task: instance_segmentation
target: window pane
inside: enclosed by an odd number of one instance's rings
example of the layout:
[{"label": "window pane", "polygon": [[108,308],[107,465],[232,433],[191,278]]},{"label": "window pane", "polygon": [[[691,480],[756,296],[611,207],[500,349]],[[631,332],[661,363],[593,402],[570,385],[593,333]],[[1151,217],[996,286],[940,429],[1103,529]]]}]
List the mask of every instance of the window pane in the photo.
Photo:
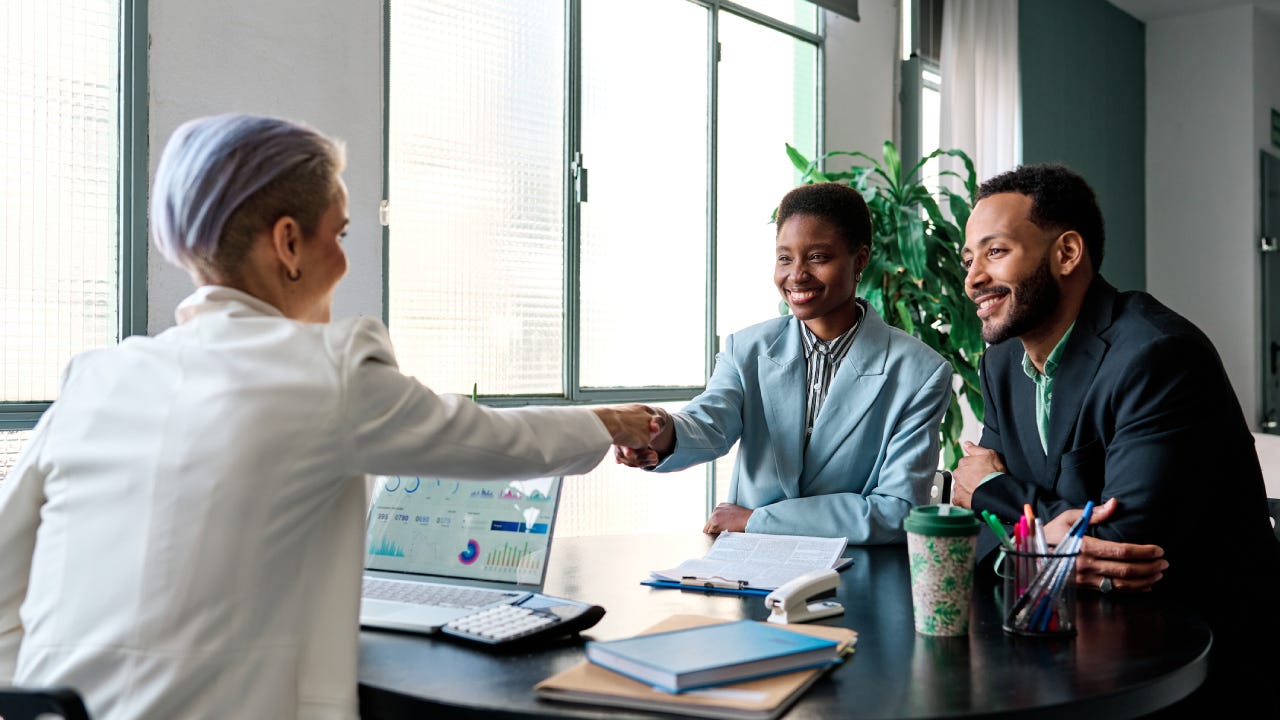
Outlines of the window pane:
[{"label": "window pane", "polygon": [[[700,465],[674,473],[654,473],[617,464],[607,456],[596,469],[587,475],[567,477],[562,491],[561,508],[557,516],[556,537],[643,533],[685,533],[701,531],[705,524],[706,466]],[[658,405],[672,411],[682,408],[683,403]]]},{"label": "window pane", "polygon": [[[940,147],[940,117],[941,113],[940,92],[937,88],[936,84],[932,87],[926,84],[921,90],[920,123],[920,147],[923,154],[927,155]],[[922,174],[924,182],[932,191],[936,191],[939,186],[939,173],[941,169],[938,158],[934,158],[926,163],[922,169]]]},{"label": "window pane", "polygon": [[736,0],[738,4],[810,32],[816,32],[817,22],[817,6],[807,0]]},{"label": "window pane", "polygon": [[[649,386],[697,386],[705,381],[705,354],[707,143],[707,10],[684,0],[652,0],[640,8],[610,0],[583,1],[583,153],[590,180],[588,202],[581,204],[582,234],[581,296],[582,300],[581,383],[584,387]],[[660,331],[663,353],[637,353]],[[652,52],[658,37],[663,51]]]},{"label": "window pane", "polygon": [[720,33],[722,48],[719,76],[717,290],[718,333],[723,336],[779,314],[780,297],[772,282],[775,229],[769,219],[780,198],[800,181],[784,150],[787,142],[811,159],[816,149],[817,85],[817,47],[737,17],[721,12]]},{"label": "window pane", "polygon": [[563,310],[563,86],[564,21],[562,4],[488,1],[447,4],[420,0],[391,2],[389,113],[389,176],[388,319],[401,367],[438,391],[469,392],[475,383],[482,394],[562,394]]},{"label": "window pane", "polygon": [[0,431],[0,483],[4,482],[31,434],[29,430],[21,431]]},{"label": "window pane", "polygon": [[116,341],[118,323],[117,268],[119,3],[87,0],[48,3],[43,0],[6,0],[0,12],[0,185],[0,324],[5,330],[0,349],[0,401],[45,401],[55,399],[60,371],[70,357],[83,350],[110,345]]}]

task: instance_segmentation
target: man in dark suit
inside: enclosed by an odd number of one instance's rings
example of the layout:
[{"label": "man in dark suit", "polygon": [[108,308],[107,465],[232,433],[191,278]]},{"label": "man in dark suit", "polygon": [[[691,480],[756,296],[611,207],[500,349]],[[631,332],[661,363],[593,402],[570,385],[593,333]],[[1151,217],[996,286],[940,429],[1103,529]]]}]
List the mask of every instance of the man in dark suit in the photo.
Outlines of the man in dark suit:
[{"label": "man in dark suit", "polygon": [[[1151,592],[1191,606],[1204,615],[1215,632],[1208,682],[1188,703],[1224,702],[1277,715],[1277,672],[1269,661],[1277,647],[1276,601],[1280,598],[1280,546],[1270,526],[1263,481],[1252,436],[1215,347],[1197,327],[1144,292],[1119,292],[1098,273],[1104,250],[1104,223],[1093,192],[1081,177],[1061,165],[1023,166],[984,182],[966,229],[967,292],[975,303],[988,346],[980,369],[986,413],[980,445],[969,445],[954,474],[953,502],[1011,522],[1029,505],[1046,522],[1049,542],[1060,540],[1088,500],[1097,504],[1076,568],[1076,583],[1107,593]],[[989,563],[998,540],[986,530],[979,542],[979,557]]]}]

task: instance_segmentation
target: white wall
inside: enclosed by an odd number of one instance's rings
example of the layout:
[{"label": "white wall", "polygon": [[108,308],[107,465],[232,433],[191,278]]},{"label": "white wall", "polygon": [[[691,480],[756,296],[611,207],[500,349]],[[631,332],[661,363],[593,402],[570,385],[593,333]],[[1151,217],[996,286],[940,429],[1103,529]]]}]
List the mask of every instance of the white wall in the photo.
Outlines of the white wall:
[{"label": "white wall", "polygon": [[[234,111],[270,114],[302,121],[346,142],[348,166],[344,176],[349,189],[350,230],[345,244],[350,260],[350,273],[335,293],[334,316],[382,315],[382,246],[378,212],[382,181],[382,3],[368,2],[285,0],[206,0],[202,2],[150,2],[149,6],[150,172],[152,176],[165,142],[180,123],[197,116]],[[188,275],[170,265],[156,252],[148,253],[148,334],[154,334],[174,324],[173,309],[193,289]]]},{"label": "white wall", "polygon": [[[1256,43],[1257,11],[1248,5],[1214,11],[1153,20],[1146,27],[1147,116],[1146,253],[1147,290],[1198,325],[1216,345],[1250,425],[1257,429],[1260,386],[1259,337],[1261,327],[1259,297],[1260,269],[1257,251],[1260,114],[1259,74],[1275,98],[1276,38],[1273,28],[1265,42]],[[1267,46],[1255,55],[1255,44]]]},{"label": "white wall", "polygon": [[898,100],[895,85],[899,62],[899,36],[900,0],[861,0],[859,7],[860,20],[856,22],[834,13],[825,12],[826,29],[825,60],[825,151],[863,151],[879,159],[884,141],[898,138]]}]

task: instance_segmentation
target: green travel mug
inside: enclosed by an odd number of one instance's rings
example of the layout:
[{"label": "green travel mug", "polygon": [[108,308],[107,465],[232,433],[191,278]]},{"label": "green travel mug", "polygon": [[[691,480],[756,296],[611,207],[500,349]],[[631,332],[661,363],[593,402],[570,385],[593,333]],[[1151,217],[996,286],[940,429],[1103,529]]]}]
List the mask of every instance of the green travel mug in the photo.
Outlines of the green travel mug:
[{"label": "green travel mug", "polygon": [[969,630],[970,610],[979,522],[972,511],[951,504],[915,506],[904,521],[907,538],[915,630],[920,634],[935,636],[951,636],[966,635]]}]

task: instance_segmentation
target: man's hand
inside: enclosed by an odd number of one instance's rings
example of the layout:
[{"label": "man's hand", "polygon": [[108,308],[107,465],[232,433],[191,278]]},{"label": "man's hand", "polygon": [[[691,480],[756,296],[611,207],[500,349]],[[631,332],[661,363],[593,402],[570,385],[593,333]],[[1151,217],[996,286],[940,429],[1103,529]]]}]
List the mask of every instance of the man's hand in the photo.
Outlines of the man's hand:
[{"label": "man's hand", "polygon": [[[1162,573],[1169,565],[1163,558],[1163,549],[1156,545],[1141,545],[1104,540],[1086,535],[1082,540],[1081,551],[1075,566],[1075,580],[1077,584],[1097,589],[1102,587],[1105,579],[1110,579],[1108,591],[1147,592],[1163,577]],[[1054,544],[1061,543],[1071,525],[1084,513],[1081,509],[1072,509],[1064,512],[1045,525],[1046,540]],[[1113,498],[1094,508],[1090,520],[1090,525],[1107,521],[1119,507],[1117,501]]]},{"label": "man's hand", "polygon": [[964,508],[972,508],[972,495],[983,479],[994,472],[1004,473],[1008,470],[997,452],[965,440],[963,444],[964,456],[960,458],[952,476],[951,503]]},{"label": "man's hand", "polygon": [[704,533],[711,534],[717,534],[724,531],[744,532],[748,521],[753,511],[747,508],[732,503],[721,503],[716,506],[704,527]]}]

